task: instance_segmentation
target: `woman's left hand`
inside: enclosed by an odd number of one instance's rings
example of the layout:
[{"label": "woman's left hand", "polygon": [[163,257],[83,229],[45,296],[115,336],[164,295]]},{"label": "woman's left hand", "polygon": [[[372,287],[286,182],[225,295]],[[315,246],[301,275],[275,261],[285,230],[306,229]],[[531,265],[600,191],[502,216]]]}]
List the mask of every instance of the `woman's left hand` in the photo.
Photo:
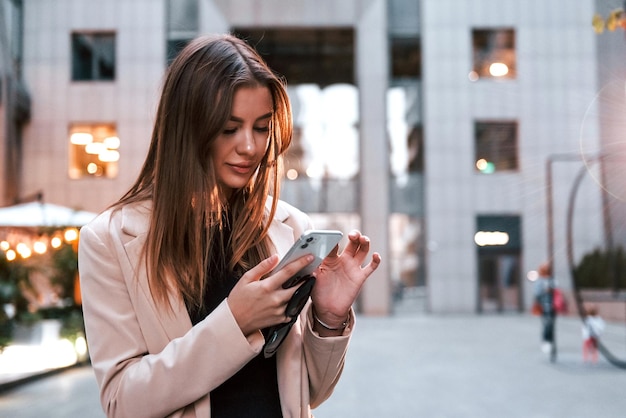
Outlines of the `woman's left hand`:
[{"label": "woman's left hand", "polygon": [[363,264],[370,250],[370,241],[368,237],[355,230],[348,235],[348,243],[340,255],[337,247],[326,257],[315,273],[316,282],[311,295],[316,316],[326,324],[330,326],[340,328],[342,323],[346,320],[351,307],[354,302],[367,278],[377,269],[382,259],[378,253],[373,254],[371,260],[367,265]]}]

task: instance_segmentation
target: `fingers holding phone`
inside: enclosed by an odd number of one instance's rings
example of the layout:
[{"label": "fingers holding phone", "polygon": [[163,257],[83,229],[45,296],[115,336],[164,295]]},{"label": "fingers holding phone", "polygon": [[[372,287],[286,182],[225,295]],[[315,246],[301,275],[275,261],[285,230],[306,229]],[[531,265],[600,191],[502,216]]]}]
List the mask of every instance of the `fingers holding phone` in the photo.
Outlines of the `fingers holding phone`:
[{"label": "fingers holding phone", "polygon": [[[274,255],[263,261],[243,275],[229,295],[227,301],[235,319],[245,335],[255,332],[260,329],[276,324],[290,321],[286,312],[288,303],[299,288],[298,285],[287,289],[282,286],[291,277],[304,268],[314,260],[314,256],[308,255],[299,258],[288,264],[281,270],[272,272],[278,262],[278,257]],[[260,279],[266,275],[267,279]]]}]

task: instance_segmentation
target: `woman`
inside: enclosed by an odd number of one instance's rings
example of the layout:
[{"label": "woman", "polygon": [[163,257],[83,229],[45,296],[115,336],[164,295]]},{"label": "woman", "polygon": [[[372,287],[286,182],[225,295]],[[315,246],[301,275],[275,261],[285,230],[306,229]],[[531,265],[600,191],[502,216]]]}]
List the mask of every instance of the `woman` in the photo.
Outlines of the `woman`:
[{"label": "woman", "polygon": [[170,66],[164,84],[147,158],[136,182],[120,200],[80,231],[79,262],[85,321],[92,362],[100,389],[102,405],[108,416],[132,417],[199,416],[311,417],[311,410],[329,397],[341,373],[354,319],[351,307],[367,277],[380,265],[380,256],[375,252],[367,264],[370,240],[356,231],[350,233],[343,253],[335,248],[316,272],[316,283],[310,298],[275,356],[266,359],[260,354],[265,339],[262,331],[273,325],[291,322],[284,309],[297,288],[283,289],[281,284],[312,260],[303,256],[276,274],[271,271],[298,236],[312,224],[305,214],[269,195],[278,196],[280,159],[291,142],[292,126],[290,104],[283,84],[248,44],[230,35],[198,38],[190,43]]}]

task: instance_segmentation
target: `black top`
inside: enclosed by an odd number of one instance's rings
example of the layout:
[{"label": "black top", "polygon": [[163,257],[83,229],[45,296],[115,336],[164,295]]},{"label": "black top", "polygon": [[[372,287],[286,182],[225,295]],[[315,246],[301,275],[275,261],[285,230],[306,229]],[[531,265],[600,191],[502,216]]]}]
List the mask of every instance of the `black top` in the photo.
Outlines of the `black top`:
[{"label": "black top", "polygon": [[[251,417],[256,418],[273,418],[282,417],[277,380],[276,357],[264,358],[261,352],[234,375],[210,393],[211,405],[211,416],[218,418],[228,417],[239,418]],[[217,307],[228,295],[237,282],[240,276],[229,270],[226,260],[230,258],[227,243],[230,238],[230,228],[224,228],[223,233],[218,235],[213,244],[209,246],[210,256],[209,270],[207,274],[204,299],[204,308],[199,311],[187,304],[187,309],[194,325],[201,321]]]}]

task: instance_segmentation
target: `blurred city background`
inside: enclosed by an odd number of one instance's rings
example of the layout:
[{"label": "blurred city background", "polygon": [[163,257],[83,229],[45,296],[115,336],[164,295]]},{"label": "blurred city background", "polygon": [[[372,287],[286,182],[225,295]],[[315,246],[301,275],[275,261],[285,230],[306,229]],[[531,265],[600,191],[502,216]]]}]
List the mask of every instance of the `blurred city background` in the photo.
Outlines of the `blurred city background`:
[{"label": "blurred city background", "polygon": [[[122,195],[137,175],[146,154],[164,70],[186,43],[200,34],[232,32],[249,41],[287,82],[294,110],[295,138],[287,157],[281,198],[311,214],[318,228],[360,229],[370,236],[385,262],[365,286],[356,308],[365,325],[362,342],[376,339],[380,328],[411,336],[386,335],[389,342],[453,346],[455,342],[435,339],[431,333],[450,318],[464,318],[478,330],[498,324],[495,330],[535,325],[524,361],[555,371],[539,353],[539,319],[529,314],[538,264],[549,261],[568,302],[565,336],[565,362],[580,374],[581,387],[593,375],[596,389],[607,395],[626,366],[626,175],[626,14],[621,0],[0,0],[0,315],[0,385],[0,416],[15,382],[78,364],[88,369],[88,350],[83,331],[76,253],[79,228]],[[601,366],[581,370],[579,351],[581,306],[593,301],[609,325],[603,338]],[[385,347],[369,352],[367,344],[355,342],[355,357],[368,365],[368,353],[389,367],[416,364],[413,373],[396,375],[408,387],[424,388],[422,362],[447,362],[445,355],[416,360],[411,348]],[[342,385],[331,402],[346,409],[367,399],[351,399]],[[503,416],[590,416],[529,411]],[[492,358],[514,346],[489,343]],[[348,382],[366,379],[347,366]],[[456,411],[440,416],[492,416]],[[89,394],[91,405],[97,405],[97,391]],[[470,364],[478,352],[467,355]]]}]

